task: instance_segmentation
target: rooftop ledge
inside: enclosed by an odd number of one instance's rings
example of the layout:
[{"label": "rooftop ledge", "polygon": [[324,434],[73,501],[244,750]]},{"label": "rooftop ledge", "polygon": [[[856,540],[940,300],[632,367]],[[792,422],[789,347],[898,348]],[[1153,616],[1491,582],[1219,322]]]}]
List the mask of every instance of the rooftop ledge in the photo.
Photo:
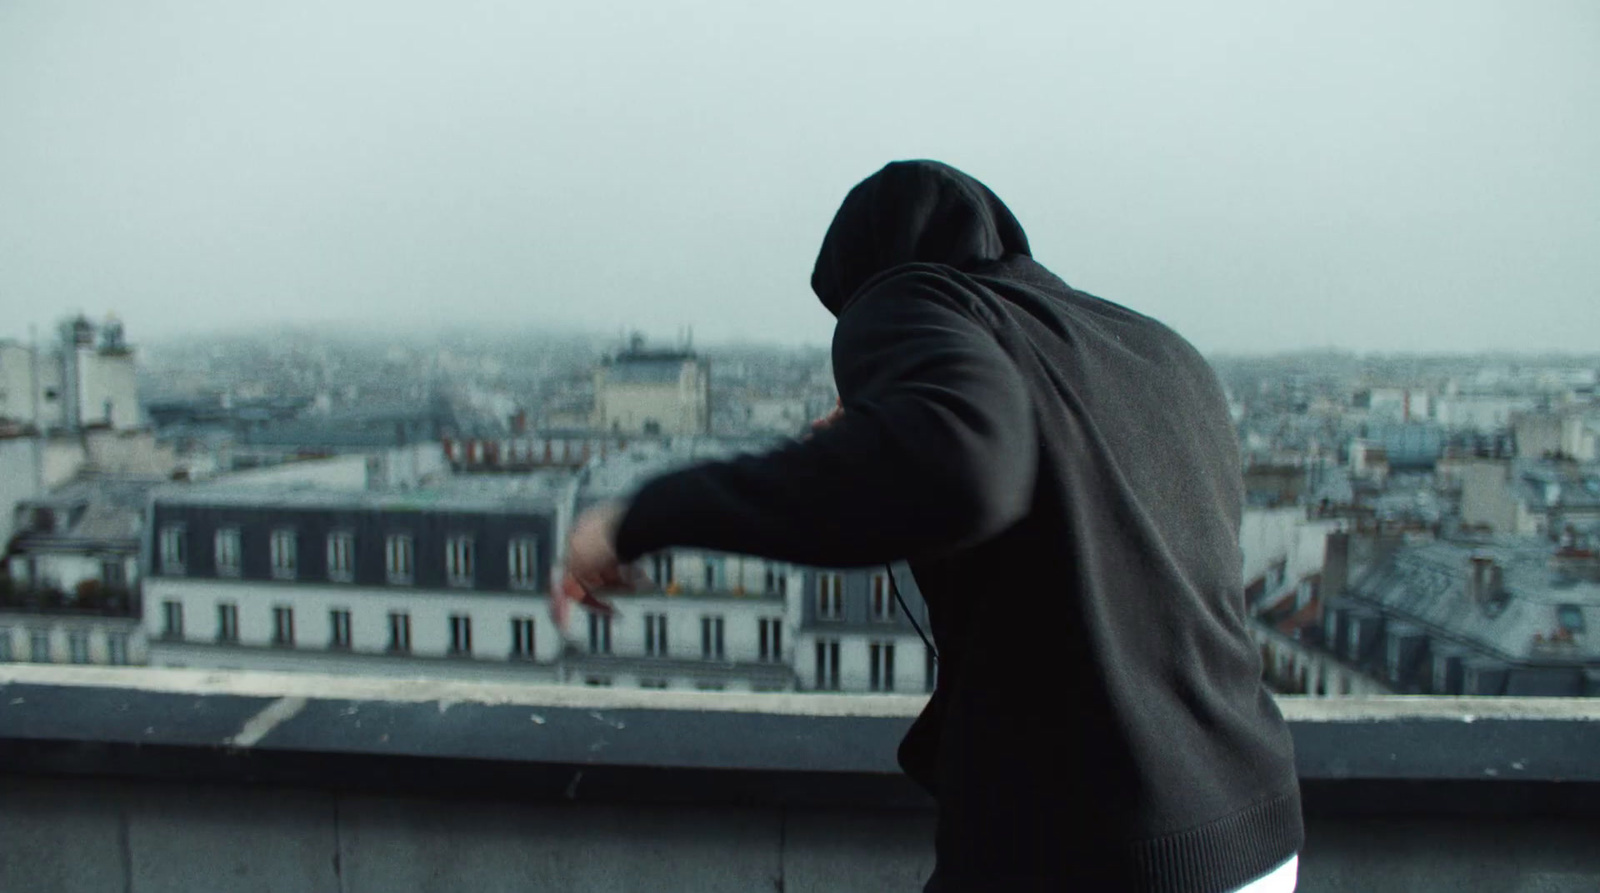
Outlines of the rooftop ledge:
[{"label": "rooftop ledge", "polygon": [[[272,784],[556,801],[759,803],[924,809],[931,803],[895,766],[895,746],[927,698],[922,695],[761,694],[646,690],[230,671],[42,666],[0,664],[0,764],[11,774],[104,776]],[[1600,699],[1386,697],[1337,699],[1278,698],[1293,733],[1307,811],[1600,815]]]}]

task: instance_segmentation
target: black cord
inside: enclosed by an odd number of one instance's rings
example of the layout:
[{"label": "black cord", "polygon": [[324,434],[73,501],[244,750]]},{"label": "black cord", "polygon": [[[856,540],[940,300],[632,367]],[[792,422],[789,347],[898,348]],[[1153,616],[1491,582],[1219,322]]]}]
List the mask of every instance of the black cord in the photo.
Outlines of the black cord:
[{"label": "black cord", "polygon": [[925,633],[908,607],[900,591],[891,565],[884,565],[888,577],[891,590],[905,616],[914,628],[937,664],[939,657],[937,649]]}]

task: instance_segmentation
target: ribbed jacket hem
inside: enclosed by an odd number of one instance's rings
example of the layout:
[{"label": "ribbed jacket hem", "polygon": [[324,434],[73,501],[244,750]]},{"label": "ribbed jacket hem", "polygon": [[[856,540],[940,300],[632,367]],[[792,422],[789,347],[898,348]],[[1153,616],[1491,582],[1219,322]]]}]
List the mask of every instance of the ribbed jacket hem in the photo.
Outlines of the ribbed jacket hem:
[{"label": "ribbed jacket hem", "polygon": [[1299,794],[1296,790],[1265,801],[1195,829],[1133,844],[1128,851],[1142,881],[1139,893],[1225,893],[1257,879],[1303,847],[1304,835]]}]

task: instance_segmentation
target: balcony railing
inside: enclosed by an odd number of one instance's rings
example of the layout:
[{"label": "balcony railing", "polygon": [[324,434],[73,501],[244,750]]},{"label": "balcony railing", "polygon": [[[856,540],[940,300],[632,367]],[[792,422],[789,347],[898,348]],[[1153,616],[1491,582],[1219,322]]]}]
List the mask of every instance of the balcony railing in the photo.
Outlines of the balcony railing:
[{"label": "balcony railing", "polygon": [[59,587],[46,585],[31,585],[17,581],[0,579],[0,611],[36,614],[51,614],[130,618],[139,616],[139,597],[137,592],[127,587],[108,587],[90,580],[69,592]]}]

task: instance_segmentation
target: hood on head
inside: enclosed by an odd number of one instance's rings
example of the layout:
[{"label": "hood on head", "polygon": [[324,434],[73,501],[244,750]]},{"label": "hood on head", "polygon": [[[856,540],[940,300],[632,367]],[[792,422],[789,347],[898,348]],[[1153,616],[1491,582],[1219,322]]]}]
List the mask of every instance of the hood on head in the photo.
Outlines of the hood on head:
[{"label": "hood on head", "polygon": [[824,305],[837,316],[869,279],[889,269],[912,262],[934,263],[969,270],[1013,254],[1030,254],[1024,229],[1000,199],[979,181],[943,163],[931,161],[892,162],[850,190],[824,237],[812,277],[812,289]]}]

